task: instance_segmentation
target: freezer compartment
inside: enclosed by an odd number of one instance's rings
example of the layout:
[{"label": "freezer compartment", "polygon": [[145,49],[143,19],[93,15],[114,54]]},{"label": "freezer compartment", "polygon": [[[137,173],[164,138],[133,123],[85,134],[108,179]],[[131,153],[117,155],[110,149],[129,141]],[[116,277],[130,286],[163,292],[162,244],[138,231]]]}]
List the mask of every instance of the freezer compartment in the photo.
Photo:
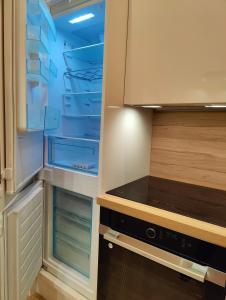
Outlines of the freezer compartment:
[{"label": "freezer compartment", "polygon": [[60,233],[72,239],[77,242],[78,246],[79,244],[82,249],[89,251],[91,244],[91,239],[90,241],[91,233],[91,221],[88,219],[83,218],[77,215],[78,214],[73,214],[68,212],[63,209],[56,209],[55,212],[55,230]]},{"label": "freezer compartment", "polygon": [[100,115],[101,113],[101,107],[102,93],[100,92],[95,92],[93,93],[81,93],[67,94],[63,95],[63,103],[64,115],[66,116],[87,115]]},{"label": "freezer compartment", "polygon": [[90,254],[83,250],[85,249],[80,249],[79,245],[71,239],[68,238],[58,233],[56,233],[54,240],[54,257],[63,262],[63,263],[76,270],[87,277],[89,277],[90,265]]},{"label": "freezer compartment", "polygon": [[65,190],[60,188],[54,187],[53,208],[53,256],[57,259],[86,276],[89,277],[90,262],[91,242],[92,218],[92,198]]},{"label": "freezer compartment", "polygon": [[73,170],[82,172],[94,175],[98,175],[99,153],[99,142],[94,140],[76,139],[67,138],[59,137],[52,137],[48,136],[48,153],[49,151],[48,160],[48,164],[52,165]]},{"label": "freezer compartment", "polygon": [[100,138],[100,124],[101,120],[100,115],[75,115],[77,116],[69,115],[63,115],[62,118],[62,131],[64,136],[85,139],[99,140]]}]

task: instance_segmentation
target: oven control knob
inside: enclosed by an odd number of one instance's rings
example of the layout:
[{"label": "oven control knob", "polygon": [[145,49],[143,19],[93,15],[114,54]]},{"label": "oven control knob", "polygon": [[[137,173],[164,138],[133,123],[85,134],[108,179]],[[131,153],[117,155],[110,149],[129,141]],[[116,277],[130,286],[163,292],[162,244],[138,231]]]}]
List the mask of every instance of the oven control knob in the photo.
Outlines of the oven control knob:
[{"label": "oven control knob", "polygon": [[155,229],[150,227],[146,229],[146,233],[145,231],[147,237],[151,239],[155,239],[157,234]]}]

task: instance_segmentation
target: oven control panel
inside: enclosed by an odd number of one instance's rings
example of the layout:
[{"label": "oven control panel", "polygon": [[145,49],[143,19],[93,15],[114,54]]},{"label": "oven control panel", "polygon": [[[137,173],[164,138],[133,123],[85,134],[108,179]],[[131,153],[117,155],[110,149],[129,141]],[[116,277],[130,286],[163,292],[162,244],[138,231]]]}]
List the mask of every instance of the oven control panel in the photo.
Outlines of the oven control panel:
[{"label": "oven control panel", "polygon": [[130,236],[147,243],[183,257],[187,258],[204,265],[208,265],[220,270],[226,272],[226,249],[191,237],[151,223],[126,215],[105,208],[101,208],[101,223],[120,233]]}]

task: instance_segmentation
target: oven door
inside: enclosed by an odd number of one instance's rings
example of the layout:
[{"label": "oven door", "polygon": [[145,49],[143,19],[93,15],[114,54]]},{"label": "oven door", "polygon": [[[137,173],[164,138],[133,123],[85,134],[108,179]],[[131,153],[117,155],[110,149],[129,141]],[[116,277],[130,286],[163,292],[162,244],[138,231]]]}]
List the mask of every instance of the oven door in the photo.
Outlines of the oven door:
[{"label": "oven door", "polygon": [[101,226],[99,261],[98,299],[99,300],[123,300],[127,299],[134,300],[173,300],[177,299],[190,300],[225,300],[225,274],[219,271],[205,267],[175,255],[137,240],[128,236],[118,233],[105,226]]}]

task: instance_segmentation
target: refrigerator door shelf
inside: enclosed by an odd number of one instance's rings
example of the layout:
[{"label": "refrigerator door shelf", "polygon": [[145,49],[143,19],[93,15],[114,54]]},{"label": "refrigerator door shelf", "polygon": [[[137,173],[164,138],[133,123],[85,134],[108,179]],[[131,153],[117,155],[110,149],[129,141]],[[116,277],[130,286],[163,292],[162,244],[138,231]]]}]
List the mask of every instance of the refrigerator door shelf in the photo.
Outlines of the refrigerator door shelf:
[{"label": "refrigerator door shelf", "polygon": [[40,75],[32,74],[28,74],[27,77],[27,119],[26,117],[27,123],[27,128],[31,130],[44,130],[45,118],[45,113],[46,107],[48,100],[48,86],[46,81]]},{"label": "refrigerator door shelf", "polygon": [[49,66],[50,74],[55,78],[57,78],[58,72],[57,68],[53,61],[51,59],[50,62]]},{"label": "refrigerator door shelf", "polygon": [[47,82],[49,79],[49,69],[46,63],[43,62],[39,59],[27,59],[27,71],[28,77],[27,75],[28,79],[30,74],[31,75],[30,79],[31,77],[32,79],[32,75],[39,75],[43,77]]},{"label": "refrigerator door shelf", "polygon": [[33,24],[38,24],[40,23],[43,30],[48,38],[55,41],[56,39],[56,31],[54,23],[51,14],[47,5],[44,0],[27,0],[27,17],[29,21]]},{"label": "refrigerator door shelf", "polygon": [[36,54],[38,55],[40,53],[48,54],[49,52],[49,43],[48,39],[40,26],[31,25],[27,25],[27,53],[30,54]]}]

